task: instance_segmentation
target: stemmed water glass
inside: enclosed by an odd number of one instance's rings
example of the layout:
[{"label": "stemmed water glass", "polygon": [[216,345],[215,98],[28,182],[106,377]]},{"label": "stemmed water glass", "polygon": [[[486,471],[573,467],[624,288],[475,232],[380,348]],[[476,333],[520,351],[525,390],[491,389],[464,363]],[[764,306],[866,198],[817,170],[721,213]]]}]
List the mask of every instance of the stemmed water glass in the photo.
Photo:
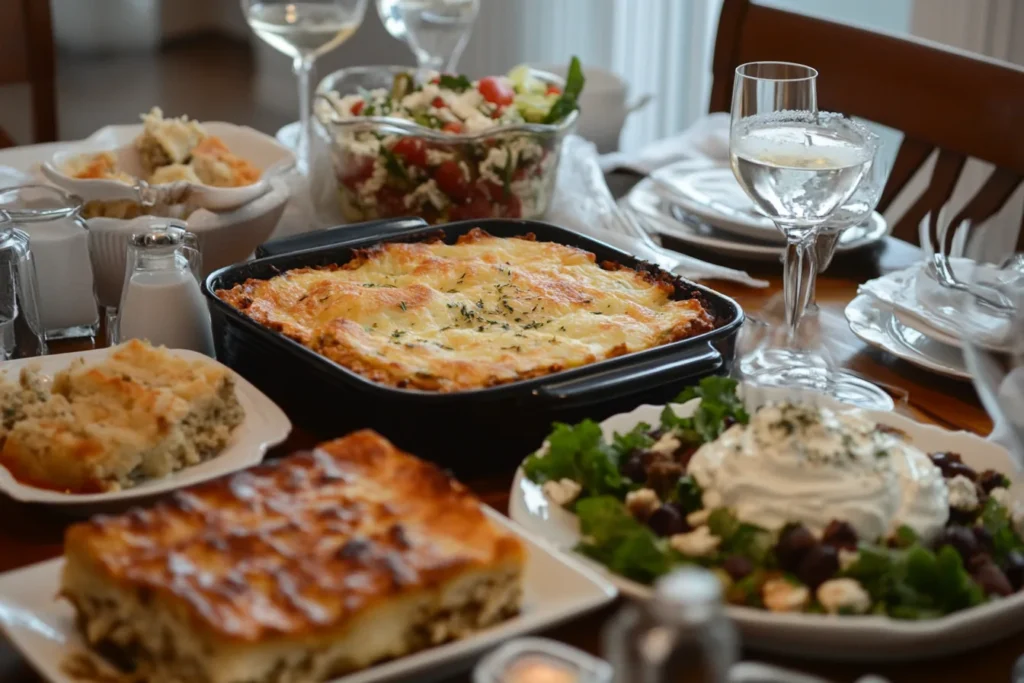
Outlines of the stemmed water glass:
[{"label": "stemmed water glass", "polygon": [[467,43],[480,6],[480,0],[377,0],[377,9],[384,26],[393,37],[407,42],[417,59],[421,76],[430,71],[454,73],[459,59]]},{"label": "stemmed water glass", "polygon": [[785,325],[780,334],[772,335],[742,368],[750,380],[763,385],[828,391],[830,371],[824,359],[808,344],[801,344],[800,325],[818,271],[815,241],[820,228],[852,196],[869,168],[878,144],[864,128],[839,115],[818,111],[815,69],[803,65],[780,62],[758,62],[738,66],[734,83],[730,135],[730,160],[735,177],[748,195],[770,217],[787,240],[784,264]]},{"label": "stemmed water glass", "polygon": [[298,79],[300,116],[299,137],[296,145],[297,169],[304,174],[308,172],[310,156],[311,106],[310,97],[310,77],[316,59],[339,46],[349,39],[362,24],[368,0],[305,0],[298,2],[286,0],[241,0],[242,9],[247,21],[257,36],[276,49],[293,59],[293,67]]}]

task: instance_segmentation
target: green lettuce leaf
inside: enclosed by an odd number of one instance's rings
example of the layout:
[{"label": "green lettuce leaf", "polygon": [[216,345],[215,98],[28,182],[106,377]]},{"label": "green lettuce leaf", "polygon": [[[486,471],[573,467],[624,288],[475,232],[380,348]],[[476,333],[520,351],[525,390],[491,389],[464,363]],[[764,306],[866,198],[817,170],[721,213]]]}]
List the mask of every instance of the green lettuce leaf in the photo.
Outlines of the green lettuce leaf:
[{"label": "green lettuce leaf", "polygon": [[715,440],[726,428],[726,418],[731,418],[736,422],[744,424],[749,423],[749,415],[737,393],[737,381],[728,377],[712,376],[703,379],[697,386],[688,388],[675,399],[675,403],[685,403],[696,398],[702,399],[692,417],[684,418],[677,416],[668,405],[661,414],[662,427],[673,429],[684,439],[691,443],[705,443]]},{"label": "green lettuce leaf", "polygon": [[524,472],[530,480],[539,483],[567,478],[579,483],[583,490],[580,497],[610,494],[624,496],[632,484],[619,473],[619,460],[622,454],[618,449],[606,443],[599,424],[591,420],[585,420],[575,426],[557,422],[548,438],[548,452],[543,455],[536,453],[530,456],[524,464]]},{"label": "green lettuce leaf", "polygon": [[650,529],[632,516],[621,501],[611,496],[600,496],[579,500],[576,509],[583,538],[577,550],[609,567],[614,572],[643,583],[649,583],[669,571],[675,560],[674,553]]},{"label": "green lettuce leaf", "polygon": [[989,497],[982,511],[980,518],[982,526],[991,534],[993,542],[994,558],[998,563],[1003,563],[1011,551],[1024,551],[1024,544],[1014,529],[1010,513],[1006,508],[993,498]]}]

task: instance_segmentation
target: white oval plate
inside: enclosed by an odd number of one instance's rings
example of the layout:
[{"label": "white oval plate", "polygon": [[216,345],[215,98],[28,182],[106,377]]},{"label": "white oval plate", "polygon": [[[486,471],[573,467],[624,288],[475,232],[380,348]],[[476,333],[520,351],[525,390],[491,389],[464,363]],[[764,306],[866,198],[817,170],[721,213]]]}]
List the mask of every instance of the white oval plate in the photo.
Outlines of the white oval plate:
[{"label": "white oval plate", "polygon": [[[779,260],[784,252],[785,244],[775,244],[736,235],[711,226],[690,215],[679,205],[675,205],[660,192],[652,180],[646,178],[638,183],[622,201],[645,217],[653,229],[660,233],[677,239],[687,244],[731,258],[764,261]],[[884,217],[875,212],[869,220],[863,224],[846,230],[841,236],[837,248],[837,253],[844,253],[869,246],[885,238],[890,233],[890,227]]]},{"label": "white oval plate", "polygon": [[[838,616],[803,614],[782,614],[744,607],[727,607],[727,612],[741,630],[745,644],[764,650],[818,659],[873,661],[909,660],[946,655],[980,646],[1024,629],[1024,592],[935,620],[913,622],[896,620],[881,616]],[[953,432],[934,426],[921,424],[895,413],[867,411],[872,419],[905,432],[913,443],[926,452],[949,451],[961,453],[965,462],[978,470],[992,468],[1004,472],[1013,479],[1012,493],[1019,500],[1021,478],[1004,448],[968,432]],[[580,539],[576,517],[562,508],[549,504],[539,486],[525,478],[520,467],[511,487],[509,509],[511,518],[529,531],[562,549],[572,549]],[[606,437],[628,431],[642,421],[656,426],[663,406],[642,405],[629,413],[612,416],[600,424]],[[600,567],[624,594],[643,599],[653,595],[649,587],[614,574],[592,561],[592,566]],[[679,415],[691,414],[698,401],[692,401],[682,406],[673,406]]]},{"label": "white oval plate", "polygon": [[[230,150],[242,157],[262,171],[260,180],[248,186],[225,188],[185,182],[151,186],[158,189],[173,188],[175,193],[188,193],[189,202],[198,208],[220,211],[237,208],[269,191],[269,176],[292,167],[296,161],[294,153],[272,137],[248,127],[222,122],[203,122],[203,126],[209,134],[220,137]],[[110,126],[101,129],[77,145],[57,152],[41,165],[42,174],[53,183],[88,200],[104,200],[127,199],[135,196],[132,186],[121,181],[102,179],[78,179],[67,176],[63,171],[68,161],[77,156],[107,151],[115,154],[119,167],[126,172],[138,177],[142,172],[142,163],[133,141],[143,130],[142,124]]]},{"label": "white oval plate", "polygon": [[[19,501],[68,506],[80,506],[83,513],[90,506],[123,503],[153,496],[201,482],[260,463],[269,448],[282,442],[291,431],[291,424],[284,412],[259,390],[238,374],[231,371],[234,376],[238,400],[245,412],[245,419],[234,431],[226,447],[216,456],[202,463],[182,469],[165,477],[149,480],[134,487],[118,491],[89,494],[75,494],[34,487],[21,483],[5,468],[0,465],[0,491]],[[98,361],[109,355],[110,349],[94,350],[7,361],[0,365],[0,369],[15,381],[22,367],[35,366],[44,374],[51,375],[66,368],[74,359],[81,358],[90,361]],[[213,363],[218,362],[194,351],[173,349],[171,354],[189,360],[203,360]]]},{"label": "white oval plate", "polygon": [[869,295],[859,295],[845,308],[845,315],[852,332],[865,343],[885,351],[899,358],[924,369],[956,379],[971,381],[971,376],[965,366],[959,348],[944,343],[902,323],[897,315],[884,305]]},{"label": "white oval plate", "polygon": [[656,183],[660,182],[673,191],[666,198],[697,218],[715,228],[741,236],[772,243],[785,244],[785,238],[769,217],[760,210],[739,184],[730,167],[717,167],[694,171],[690,166],[671,165],[652,173]]}]

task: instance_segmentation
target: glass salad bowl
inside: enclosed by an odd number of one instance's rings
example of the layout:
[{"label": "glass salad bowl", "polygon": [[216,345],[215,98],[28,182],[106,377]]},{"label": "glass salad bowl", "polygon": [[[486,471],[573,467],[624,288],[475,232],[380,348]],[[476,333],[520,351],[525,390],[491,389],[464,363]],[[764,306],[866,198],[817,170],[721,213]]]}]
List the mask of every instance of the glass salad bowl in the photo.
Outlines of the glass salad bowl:
[{"label": "glass salad bowl", "polygon": [[348,222],[416,215],[434,224],[467,219],[498,218],[539,218],[546,212],[555,186],[561,142],[575,127],[578,117],[576,98],[584,80],[575,60],[576,74],[566,79],[520,66],[506,77],[489,77],[474,83],[462,76],[430,75],[426,84],[417,84],[406,66],[353,67],[330,74],[318,86],[314,108],[320,142],[328,147],[342,213]]}]

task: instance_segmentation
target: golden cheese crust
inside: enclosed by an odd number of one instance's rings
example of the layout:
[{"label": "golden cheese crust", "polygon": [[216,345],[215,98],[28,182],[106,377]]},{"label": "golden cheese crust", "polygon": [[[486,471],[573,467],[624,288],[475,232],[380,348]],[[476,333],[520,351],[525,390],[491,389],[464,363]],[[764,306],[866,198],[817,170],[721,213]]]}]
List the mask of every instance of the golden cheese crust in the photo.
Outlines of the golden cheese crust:
[{"label": "golden cheese crust", "polygon": [[93,572],[139,595],[142,602],[158,601],[164,608],[180,614],[202,635],[219,642],[249,643],[342,633],[347,625],[378,605],[482,569],[522,565],[526,554],[518,538],[493,524],[482,512],[478,499],[435,466],[400,451],[375,432],[364,430],[279,461],[178,493],[167,503],[113,517],[101,517],[69,527],[64,544],[69,564],[90,566]]},{"label": "golden cheese crust", "polygon": [[[233,377],[228,369],[212,362],[187,360],[138,340],[129,340],[100,361],[89,363],[79,358],[54,376],[50,388],[40,388],[35,401],[19,406],[2,405],[5,412],[15,408],[16,417],[0,439],[0,463],[19,480],[29,485],[76,493],[91,493],[127,487],[146,479],[162,476],[188,465],[195,464],[218,453],[244,415],[235,395]],[[38,383],[39,379],[31,370],[21,380]]]},{"label": "golden cheese crust", "polygon": [[295,269],[268,280],[251,279],[216,295],[254,320],[301,343],[345,367],[381,384],[443,392],[476,389],[544,375],[687,338],[714,329],[714,316],[695,298],[674,300],[675,286],[669,279],[608,263],[598,264],[594,254],[565,245],[535,241],[533,235],[500,239],[475,228],[450,246],[437,239],[416,243],[386,243],[358,252],[346,265]]}]

